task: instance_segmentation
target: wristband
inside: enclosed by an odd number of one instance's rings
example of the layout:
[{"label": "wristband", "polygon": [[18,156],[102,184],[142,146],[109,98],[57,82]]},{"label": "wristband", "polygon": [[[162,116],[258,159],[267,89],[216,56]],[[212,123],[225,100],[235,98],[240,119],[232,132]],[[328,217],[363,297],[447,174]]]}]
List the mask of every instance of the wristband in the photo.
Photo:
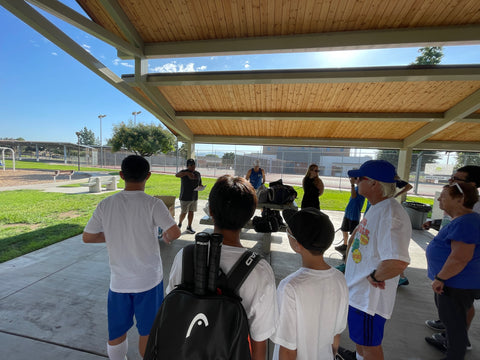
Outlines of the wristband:
[{"label": "wristband", "polygon": [[376,270],[377,269],[373,270],[371,274],[369,275],[372,279],[373,281],[377,283],[382,281],[377,280],[375,277],[375,274]]},{"label": "wristband", "polygon": [[439,281],[443,283],[445,283],[445,280],[441,278],[440,278],[436,275],[434,278],[434,279]]}]

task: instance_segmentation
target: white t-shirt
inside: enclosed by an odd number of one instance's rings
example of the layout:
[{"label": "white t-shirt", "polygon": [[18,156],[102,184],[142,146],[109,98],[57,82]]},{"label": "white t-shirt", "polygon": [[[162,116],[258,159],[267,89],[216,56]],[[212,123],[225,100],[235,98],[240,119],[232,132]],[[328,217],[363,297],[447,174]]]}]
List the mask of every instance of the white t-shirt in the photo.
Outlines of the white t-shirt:
[{"label": "white t-shirt", "polygon": [[[239,295],[242,299],[242,304],[245,310],[248,320],[251,338],[255,341],[259,342],[268,339],[273,333],[275,329],[278,310],[276,299],[275,279],[273,271],[269,263],[262,258],[257,264],[239,289]],[[246,249],[242,248],[223,245],[221,253],[220,268],[227,274]],[[176,254],[171,270],[169,278],[169,283],[166,289],[167,295],[176,286],[181,284],[182,276],[182,261],[183,249]]]},{"label": "white t-shirt", "polygon": [[473,208],[473,211],[480,214],[480,200],[476,202]]},{"label": "white t-shirt", "polygon": [[347,258],[345,276],[349,290],[349,305],[367,313],[371,315],[377,314],[389,320],[393,310],[398,282],[398,276],[385,281],[385,289],[375,288],[367,280],[368,275],[379,266],[382,261],[395,259],[410,263],[408,248],[412,232],[411,222],[408,215],[401,205],[393,198],[388,198],[376,204],[372,205],[360,223]]},{"label": "white t-shirt", "polygon": [[336,269],[332,268],[328,270],[315,270],[302,267],[281,281],[277,290],[277,297],[279,305],[279,319],[276,331],[271,339],[275,344],[273,360],[278,360],[280,345],[291,350],[297,350],[297,360],[329,360],[333,359],[332,345],[334,336],[343,332],[346,327],[348,308],[348,291],[344,275]]},{"label": "white t-shirt", "polygon": [[86,226],[84,231],[90,233],[104,232],[108,252],[111,272],[110,289],[115,292],[126,293],[136,293],[149,290],[158,285],[163,280],[163,271],[158,238],[158,226],[165,230],[176,224],[163,201],[148,195],[141,191],[122,191],[104,199],[100,202]]}]

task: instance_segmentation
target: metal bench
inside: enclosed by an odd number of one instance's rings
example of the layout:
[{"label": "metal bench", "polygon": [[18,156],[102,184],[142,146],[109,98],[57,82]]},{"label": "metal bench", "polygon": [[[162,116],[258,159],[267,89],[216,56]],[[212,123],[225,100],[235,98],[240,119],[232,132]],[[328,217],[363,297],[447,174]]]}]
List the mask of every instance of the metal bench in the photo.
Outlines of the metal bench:
[{"label": "metal bench", "polygon": [[54,182],[56,182],[56,180],[57,176],[64,175],[68,176],[70,181],[71,181],[71,178],[74,173],[74,170],[55,170],[53,176],[52,174]]}]

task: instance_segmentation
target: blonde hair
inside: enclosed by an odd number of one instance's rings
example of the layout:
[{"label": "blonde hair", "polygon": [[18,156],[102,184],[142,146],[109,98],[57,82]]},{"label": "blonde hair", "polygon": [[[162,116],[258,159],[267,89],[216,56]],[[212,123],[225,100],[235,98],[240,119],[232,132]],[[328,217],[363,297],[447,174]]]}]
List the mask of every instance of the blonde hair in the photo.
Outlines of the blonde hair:
[{"label": "blonde hair", "polygon": [[396,190],[396,183],[387,183],[379,181],[378,181],[382,188],[382,192],[383,196],[389,198],[394,197]]}]

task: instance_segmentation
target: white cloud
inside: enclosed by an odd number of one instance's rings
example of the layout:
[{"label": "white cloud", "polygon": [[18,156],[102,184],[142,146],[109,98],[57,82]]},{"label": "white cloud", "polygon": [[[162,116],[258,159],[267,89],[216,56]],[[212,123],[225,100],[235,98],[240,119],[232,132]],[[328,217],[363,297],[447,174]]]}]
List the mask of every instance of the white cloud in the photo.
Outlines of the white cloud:
[{"label": "white cloud", "polygon": [[164,64],[164,65],[152,67],[151,66],[150,71],[158,73],[169,73],[184,72],[188,72],[205,71],[207,68],[206,64],[201,66],[195,67],[195,63],[179,64],[175,61],[172,61],[174,62]]},{"label": "white cloud", "polygon": [[57,56],[59,55],[55,52],[52,52],[51,55]]},{"label": "white cloud", "polygon": [[244,65],[245,70],[246,69],[249,69],[250,67],[249,61],[247,60]]},{"label": "white cloud", "polygon": [[115,60],[114,58],[113,62],[112,62],[114,66],[123,66],[129,68],[134,68],[134,65],[130,63],[120,60],[122,59],[116,58]]},{"label": "white cloud", "polygon": [[89,53],[91,53],[91,46],[86,44],[82,44],[81,46]]}]

